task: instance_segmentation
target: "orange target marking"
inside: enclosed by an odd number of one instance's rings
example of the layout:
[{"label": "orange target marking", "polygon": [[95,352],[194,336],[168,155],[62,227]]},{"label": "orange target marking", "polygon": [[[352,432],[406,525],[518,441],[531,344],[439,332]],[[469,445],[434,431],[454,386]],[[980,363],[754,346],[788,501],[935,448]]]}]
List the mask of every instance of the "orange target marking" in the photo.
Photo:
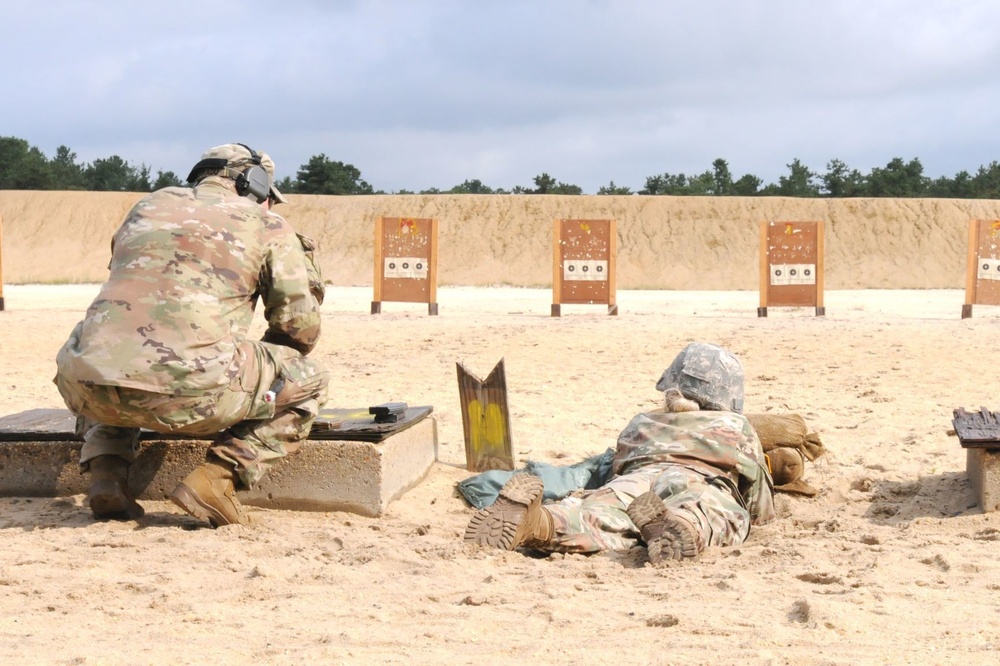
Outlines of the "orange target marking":
[{"label": "orange target marking", "polygon": [[399,234],[408,234],[412,233],[416,230],[417,224],[415,219],[409,218],[401,218],[399,221]]}]

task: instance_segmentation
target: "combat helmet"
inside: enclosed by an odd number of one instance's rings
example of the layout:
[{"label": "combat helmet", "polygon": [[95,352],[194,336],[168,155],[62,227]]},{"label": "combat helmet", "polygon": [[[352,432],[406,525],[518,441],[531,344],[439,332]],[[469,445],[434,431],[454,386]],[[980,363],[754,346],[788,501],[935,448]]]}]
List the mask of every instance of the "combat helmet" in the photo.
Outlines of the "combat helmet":
[{"label": "combat helmet", "polygon": [[742,413],[744,398],[744,371],[738,358],[728,351],[714,344],[695,342],[687,345],[664,372],[656,385],[657,390],[664,391],[670,388],[678,388],[686,398],[697,402],[702,410],[719,411],[728,411]]}]

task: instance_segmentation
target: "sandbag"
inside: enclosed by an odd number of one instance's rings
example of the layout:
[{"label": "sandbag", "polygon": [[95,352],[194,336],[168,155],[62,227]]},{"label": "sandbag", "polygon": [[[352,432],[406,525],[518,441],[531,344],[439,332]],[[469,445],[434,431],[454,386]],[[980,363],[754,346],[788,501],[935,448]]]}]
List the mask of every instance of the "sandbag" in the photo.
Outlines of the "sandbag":
[{"label": "sandbag", "polygon": [[813,461],[825,453],[825,448],[818,433],[808,431],[808,427],[804,419],[798,414],[791,413],[787,414],[747,414],[746,416],[757,434],[765,453],[775,448],[782,447],[790,447],[799,450],[807,460]]},{"label": "sandbag", "polygon": [[758,437],[772,473],[775,491],[814,497],[818,492],[814,487],[802,480],[805,460],[813,461],[824,454],[825,450],[818,433],[810,432],[804,419],[798,414],[746,414]]}]

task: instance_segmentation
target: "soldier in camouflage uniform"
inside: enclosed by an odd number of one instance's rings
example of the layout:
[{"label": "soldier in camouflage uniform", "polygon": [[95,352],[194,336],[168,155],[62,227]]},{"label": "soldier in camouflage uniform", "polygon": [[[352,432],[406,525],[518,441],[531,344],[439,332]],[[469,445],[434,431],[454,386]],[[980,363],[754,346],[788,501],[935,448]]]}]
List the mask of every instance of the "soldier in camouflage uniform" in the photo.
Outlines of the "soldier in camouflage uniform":
[{"label": "soldier in camouflage uniform", "polygon": [[465,533],[465,541],[510,550],[520,546],[551,552],[590,553],[606,550],[626,550],[643,541],[652,563],[697,557],[706,547],[735,545],[744,542],[752,525],[773,519],[772,482],[761,446],[749,421],[743,415],[743,369],[738,359],[723,348],[703,343],[688,344],[662,376],[656,387],[665,393],[665,409],[636,415],[619,436],[611,479],[599,489],[542,505],[543,481],[530,474],[516,474],[502,488],[496,503],[474,514]]},{"label": "soldier in camouflage uniform", "polygon": [[[140,428],[166,433],[214,437],[205,462],[175,488],[170,498],[185,511],[216,526],[249,521],[234,491],[238,487],[252,487],[276,460],[297,450],[326,398],[328,371],[307,355],[318,343],[324,286],[313,256],[315,246],[269,208],[285,199],[273,185],[274,167],[272,159],[241,144],[227,144],[206,150],[188,178],[193,188],[169,187],[153,192],[134,205],[113,238],[109,278],[58,354],[55,382],[67,406],[78,416],[78,429],[84,440],[80,460],[81,470],[91,474],[87,500],[98,519],[131,519],[144,515],[128,484],[128,467],[135,459]],[[261,341],[246,338],[258,298],[263,304],[267,329]]]}]

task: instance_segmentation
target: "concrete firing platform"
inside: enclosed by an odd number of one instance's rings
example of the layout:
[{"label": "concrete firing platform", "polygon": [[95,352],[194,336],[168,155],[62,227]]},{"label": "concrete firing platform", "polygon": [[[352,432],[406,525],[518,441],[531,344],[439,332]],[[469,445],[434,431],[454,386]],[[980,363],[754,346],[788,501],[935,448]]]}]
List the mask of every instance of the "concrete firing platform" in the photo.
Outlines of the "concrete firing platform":
[{"label": "concrete firing platform", "polygon": [[[313,436],[303,442],[298,453],[278,462],[255,489],[238,493],[245,504],[271,508],[325,511],[346,511],[368,516],[381,516],[388,505],[424,479],[437,458],[437,425],[429,407],[407,409],[407,420],[394,429],[381,426],[372,441],[355,438],[359,427],[348,428],[347,439],[337,439],[336,427],[321,433],[314,426]],[[0,497],[53,497],[86,493],[88,478],[79,472],[79,454],[82,443],[73,432],[74,417],[66,410],[32,410],[0,419]],[[143,431],[140,452],[130,471],[130,484],[139,499],[165,500],[178,482],[204,461],[209,440],[170,437]],[[24,415],[36,415],[40,428],[24,428]],[[13,421],[20,425],[12,431]]]},{"label": "concrete firing platform", "polygon": [[966,468],[967,474],[978,502],[984,512],[992,512],[1000,510],[1000,449],[994,448],[967,448],[967,459]]},{"label": "concrete firing platform", "polygon": [[962,446],[967,452],[966,471],[978,502],[984,512],[992,512],[1000,509],[1000,412],[993,412],[982,406],[978,411],[970,412],[962,408],[954,409],[952,423]]}]

